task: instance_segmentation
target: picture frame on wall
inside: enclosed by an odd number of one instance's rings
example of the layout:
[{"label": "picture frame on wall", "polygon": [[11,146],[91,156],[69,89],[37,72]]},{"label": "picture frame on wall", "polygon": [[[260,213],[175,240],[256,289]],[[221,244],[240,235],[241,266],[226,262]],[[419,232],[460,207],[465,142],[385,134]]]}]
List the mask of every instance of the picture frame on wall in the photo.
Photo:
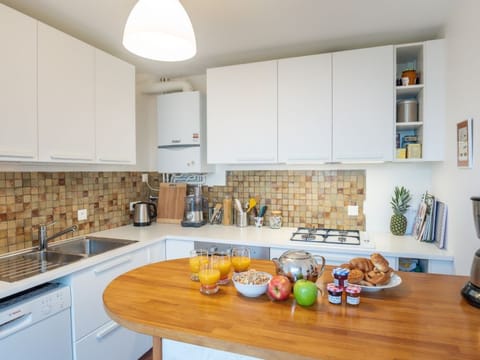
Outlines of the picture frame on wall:
[{"label": "picture frame on wall", "polygon": [[473,159],[473,144],[472,146],[473,140],[472,130],[473,124],[473,120],[474,119],[470,118],[457,123],[457,166],[463,168],[471,168]]}]

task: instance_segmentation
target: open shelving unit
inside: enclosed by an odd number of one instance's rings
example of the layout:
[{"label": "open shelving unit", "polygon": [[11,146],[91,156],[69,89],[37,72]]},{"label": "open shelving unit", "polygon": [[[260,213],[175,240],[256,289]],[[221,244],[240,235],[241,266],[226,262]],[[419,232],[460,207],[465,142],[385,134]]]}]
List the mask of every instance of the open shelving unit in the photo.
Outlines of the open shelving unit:
[{"label": "open shelving unit", "polygon": [[[422,159],[422,155],[420,152],[420,157],[411,158],[405,157],[400,157],[398,149],[406,149],[407,144],[412,143],[419,144],[422,148],[423,140],[423,115],[424,93],[425,84],[424,83],[424,43],[415,43],[395,46],[395,60],[396,80],[401,79],[403,70],[416,70],[416,83],[405,86],[397,84],[395,91],[396,100],[395,123],[396,150],[395,161],[417,161]],[[397,116],[398,114],[398,103],[404,100],[414,100],[418,103],[417,114],[417,121],[411,122],[398,122]],[[411,140],[414,137],[415,141]]]}]

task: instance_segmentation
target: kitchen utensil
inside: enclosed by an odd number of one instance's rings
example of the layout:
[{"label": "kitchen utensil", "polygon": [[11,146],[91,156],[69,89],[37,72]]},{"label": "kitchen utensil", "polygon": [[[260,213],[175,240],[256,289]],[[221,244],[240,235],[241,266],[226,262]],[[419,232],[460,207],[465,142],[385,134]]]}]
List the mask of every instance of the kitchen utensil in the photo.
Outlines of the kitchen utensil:
[{"label": "kitchen utensil", "polygon": [[[465,285],[461,292],[465,299],[472,305],[480,308],[480,248],[475,253],[471,268],[470,280]],[[471,197],[473,207],[474,223],[476,231],[477,237],[480,238],[480,197]]]},{"label": "kitchen utensil", "polygon": [[248,213],[249,212],[255,207],[257,203],[255,199],[254,198],[250,198],[249,201],[248,207],[246,212]]},{"label": "kitchen utensil", "polygon": [[220,212],[221,214],[222,204],[218,203],[215,206],[211,219],[210,224],[213,224],[217,222],[219,217]]},{"label": "kitchen utensil", "polygon": [[239,199],[235,198],[234,201],[234,205],[237,211],[239,212],[243,212],[243,207],[242,209],[241,203]]},{"label": "kitchen utensil", "polygon": [[134,226],[146,226],[150,225],[157,215],[157,208],[155,204],[150,202],[138,202],[133,205],[134,209]]},{"label": "kitchen utensil", "polygon": [[184,218],[181,223],[182,226],[187,227],[198,227],[202,226],[206,224],[206,219],[203,218],[203,211],[204,197],[198,187],[194,194],[185,196],[184,203]]},{"label": "kitchen utensil", "polygon": [[264,205],[260,207],[260,210],[258,216],[260,217],[264,217],[265,214],[267,209],[267,206]]},{"label": "kitchen utensil", "polygon": [[242,211],[242,212],[237,211],[236,214],[236,226],[240,227],[244,227],[248,226],[248,220],[247,213]]},{"label": "kitchen utensil", "polygon": [[166,183],[161,183],[159,193],[157,211],[158,209],[157,223],[167,223],[180,224],[184,215],[184,199],[186,195],[187,186],[186,184]]},{"label": "kitchen utensil", "polygon": [[[319,276],[323,273],[325,266],[325,257],[318,255],[313,255],[306,251],[302,250],[290,250],[285,252],[278,258],[273,258],[272,260],[276,267],[276,273],[280,275],[284,275],[288,277],[292,283],[294,283],[301,278],[315,282]],[[321,259],[321,264],[317,263],[317,259]]]},{"label": "kitchen utensil", "polygon": [[265,272],[260,272],[253,270],[249,271],[235,274],[232,278],[235,287],[238,292],[247,297],[257,297],[263,295],[266,291],[268,287],[268,283],[272,276]]}]

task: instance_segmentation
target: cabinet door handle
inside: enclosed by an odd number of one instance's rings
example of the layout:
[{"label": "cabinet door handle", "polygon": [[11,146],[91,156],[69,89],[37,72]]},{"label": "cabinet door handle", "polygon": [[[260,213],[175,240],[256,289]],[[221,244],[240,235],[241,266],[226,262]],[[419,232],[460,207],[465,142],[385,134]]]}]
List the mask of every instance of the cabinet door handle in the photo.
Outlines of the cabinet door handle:
[{"label": "cabinet door handle", "polygon": [[102,329],[96,333],[96,339],[101,341],[102,340],[111,333],[120,328],[120,325],[114,322],[112,322],[112,323],[103,329]]},{"label": "cabinet door handle", "polygon": [[94,273],[97,275],[116,267],[129,262],[132,260],[132,256],[127,256],[129,257],[125,257],[117,259],[106,264],[105,264],[99,266],[94,269]]},{"label": "cabinet door handle", "polygon": [[1,150],[0,151],[0,156],[5,157],[24,158],[35,158],[35,155],[30,154],[28,153],[18,152],[13,150],[3,149]]},{"label": "cabinet door handle", "polygon": [[236,161],[243,162],[272,162],[276,159],[273,157],[243,157],[241,158],[237,158]]},{"label": "cabinet door handle", "polygon": [[51,154],[50,157],[51,159],[56,160],[68,160],[87,161],[92,161],[93,159],[92,157],[87,155],[81,154]]},{"label": "cabinet door handle", "polygon": [[128,159],[115,159],[103,158],[99,158],[99,161],[106,162],[123,163],[128,163],[132,161]]},{"label": "cabinet door handle", "polygon": [[4,338],[25,328],[31,325],[32,321],[32,314],[30,313],[26,313],[28,314],[23,314],[20,316],[1,325],[0,326],[0,339]]}]

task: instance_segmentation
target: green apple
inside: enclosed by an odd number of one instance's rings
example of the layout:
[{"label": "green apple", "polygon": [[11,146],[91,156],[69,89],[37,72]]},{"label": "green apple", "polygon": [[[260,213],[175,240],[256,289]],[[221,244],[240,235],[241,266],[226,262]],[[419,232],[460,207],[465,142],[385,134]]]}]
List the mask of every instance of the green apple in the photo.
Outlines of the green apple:
[{"label": "green apple", "polygon": [[316,302],[317,298],[318,290],[316,284],[313,282],[308,280],[300,279],[295,282],[294,287],[294,296],[298,304],[304,306],[311,306]]}]

